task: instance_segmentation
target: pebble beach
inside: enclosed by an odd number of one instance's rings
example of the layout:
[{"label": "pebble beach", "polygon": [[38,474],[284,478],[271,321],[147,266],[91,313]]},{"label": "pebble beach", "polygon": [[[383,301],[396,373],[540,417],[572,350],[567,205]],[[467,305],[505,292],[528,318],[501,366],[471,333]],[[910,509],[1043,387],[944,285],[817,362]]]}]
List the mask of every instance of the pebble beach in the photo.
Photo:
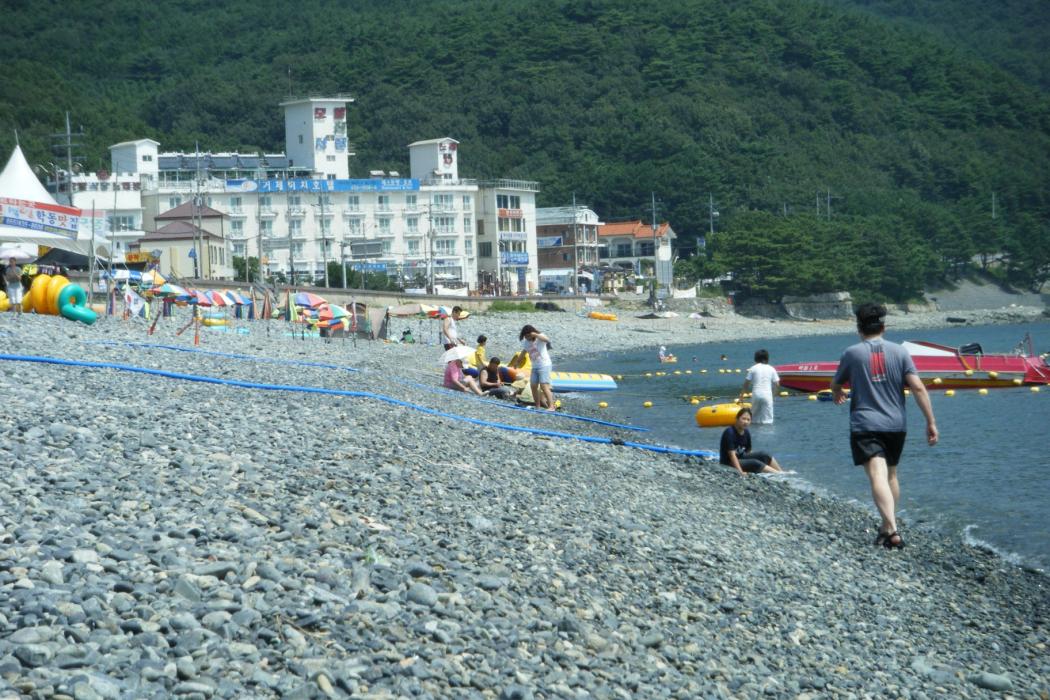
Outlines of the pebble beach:
[{"label": "pebble beach", "polygon": [[[922,698],[1047,697],[1050,692],[1049,580],[940,533],[905,527],[907,548],[894,552],[872,546],[877,521],[861,508],[759,477],[746,478],[702,459],[645,449],[645,434],[602,421],[571,399],[554,415],[441,390],[435,321],[392,320],[391,338],[409,327],[421,342],[414,345],[292,337],[285,322],[237,322],[250,333],[205,331],[197,348],[191,332],[175,335],[184,318],[162,318],[151,336],[144,320],[104,319],[91,327],[47,316],[1,314],[0,457],[0,698],[493,698]],[[602,351],[721,340],[851,332],[848,321],[797,322],[721,317],[596,321],[568,313],[477,314],[459,325],[464,338],[488,335],[489,356],[510,357],[522,324],[533,324],[553,338],[556,360]],[[1043,318],[1039,307],[1017,307],[969,313],[975,323]],[[944,326],[948,313],[891,314],[890,328]]]}]

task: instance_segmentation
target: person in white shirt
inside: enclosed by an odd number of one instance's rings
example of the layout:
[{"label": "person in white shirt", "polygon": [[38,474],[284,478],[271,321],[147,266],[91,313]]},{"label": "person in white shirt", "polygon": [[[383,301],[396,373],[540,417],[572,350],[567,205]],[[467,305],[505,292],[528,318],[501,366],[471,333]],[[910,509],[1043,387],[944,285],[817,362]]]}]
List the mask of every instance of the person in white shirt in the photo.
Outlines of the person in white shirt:
[{"label": "person in white shirt", "polygon": [[767,350],[761,349],[754,354],[755,364],[747,370],[746,378],[741,393],[751,392],[751,398],[752,410],[755,424],[770,424],[774,422],[774,413],[773,404],[774,396],[779,388],[779,376],[775,369],[769,365],[769,354]]},{"label": "person in white shirt", "polygon": [[447,350],[459,345],[465,344],[458,334],[458,327],[456,322],[461,318],[462,309],[458,305],[451,308],[451,315],[445,316],[442,320],[442,337],[444,349]]},{"label": "person in white shirt", "polygon": [[523,350],[528,353],[531,361],[531,368],[530,382],[535,400],[536,407],[552,411],[556,409],[553,397],[551,381],[552,363],[549,352],[551,346],[549,338],[531,325],[525,325],[519,335]]}]

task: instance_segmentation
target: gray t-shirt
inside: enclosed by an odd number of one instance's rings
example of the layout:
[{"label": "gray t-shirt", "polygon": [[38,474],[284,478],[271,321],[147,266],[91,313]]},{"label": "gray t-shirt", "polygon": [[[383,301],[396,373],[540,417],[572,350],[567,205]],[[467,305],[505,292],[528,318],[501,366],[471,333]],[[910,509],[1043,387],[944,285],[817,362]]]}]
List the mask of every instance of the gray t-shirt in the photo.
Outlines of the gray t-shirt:
[{"label": "gray t-shirt", "polygon": [[850,429],[852,433],[873,431],[906,432],[905,397],[903,393],[905,377],[908,373],[917,373],[914,363],[908,352],[898,344],[878,338],[863,341],[847,348],[840,360],[833,382],[838,385],[850,383]]}]

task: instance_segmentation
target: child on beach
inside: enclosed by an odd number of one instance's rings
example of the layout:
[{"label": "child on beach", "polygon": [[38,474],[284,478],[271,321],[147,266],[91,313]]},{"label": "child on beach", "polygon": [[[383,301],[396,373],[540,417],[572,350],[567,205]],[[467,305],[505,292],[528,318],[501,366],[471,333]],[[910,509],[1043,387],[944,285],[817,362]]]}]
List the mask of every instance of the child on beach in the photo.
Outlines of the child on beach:
[{"label": "child on beach", "polygon": [[737,412],[735,424],[727,428],[723,433],[720,444],[720,463],[734,468],[742,475],[749,473],[771,473],[782,472],[782,468],[772,456],[763,452],[752,452],[752,443],[750,433],[748,429],[752,420],[752,410],[745,406]]}]

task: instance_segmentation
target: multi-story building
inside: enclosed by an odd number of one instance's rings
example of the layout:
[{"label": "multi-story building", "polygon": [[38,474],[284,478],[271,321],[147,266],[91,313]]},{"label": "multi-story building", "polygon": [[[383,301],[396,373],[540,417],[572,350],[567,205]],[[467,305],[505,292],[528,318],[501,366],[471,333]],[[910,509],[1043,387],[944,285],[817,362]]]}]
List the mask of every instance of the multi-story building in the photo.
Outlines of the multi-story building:
[{"label": "multi-story building", "polygon": [[[371,171],[368,178],[350,179],[348,158],[353,155],[346,135],[347,97],[290,100],[281,104],[285,114],[286,154],[160,152],[158,142],[146,139],[114,145],[110,150],[120,189],[134,194],[125,207],[109,207],[118,228],[126,224],[136,238],[165,225],[163,214],[186,204],[197,209],[210,207],[228,216],[222,232],[227,252],[219,257],[259,257],[264,273],[308,282],[323,278],[329,262],[343,262],[347,267],[389,274],[408,286],[487,286],[495,290],[495,280],[502,280],[501,291],[523,293],[538,287],[535,235],[535,182],[500,180],[482,183],[459,176],[459,142],[447,137],[409,144],[410,177],[394,172]],[[96,190],[85,184],[84,192],[102,192],[103,172],[83,178],[96,181]],[[491,246],[479,246],[487,230]],[[161,270],[169,269],[170,261],[161,260]]]},{"label": "multi-story building", "polygon": [[610,223],[599,226],[598,235],[601,242],[600,257],[603,262],[620,269],[641,273],[644,260],[647,267],[655,263],[655,269],[658,286],[666,290],[670,288],[673,276],[673,243],[677,236],[669,223],[665,222],[655,227],[650,224],[645,224],[639,220]]},{"label": "multi-story building", "polygon": [[[596,213],[584,205],[577,206],[542,208],[537,210],[537,243],[539,255],[538,267],[542,285],[546,290],[591,289],[595,287],[595,275],[599,266],[600,250],[598,230],[602,223]],[[577,279],[573,280],[574,269]]]}]

